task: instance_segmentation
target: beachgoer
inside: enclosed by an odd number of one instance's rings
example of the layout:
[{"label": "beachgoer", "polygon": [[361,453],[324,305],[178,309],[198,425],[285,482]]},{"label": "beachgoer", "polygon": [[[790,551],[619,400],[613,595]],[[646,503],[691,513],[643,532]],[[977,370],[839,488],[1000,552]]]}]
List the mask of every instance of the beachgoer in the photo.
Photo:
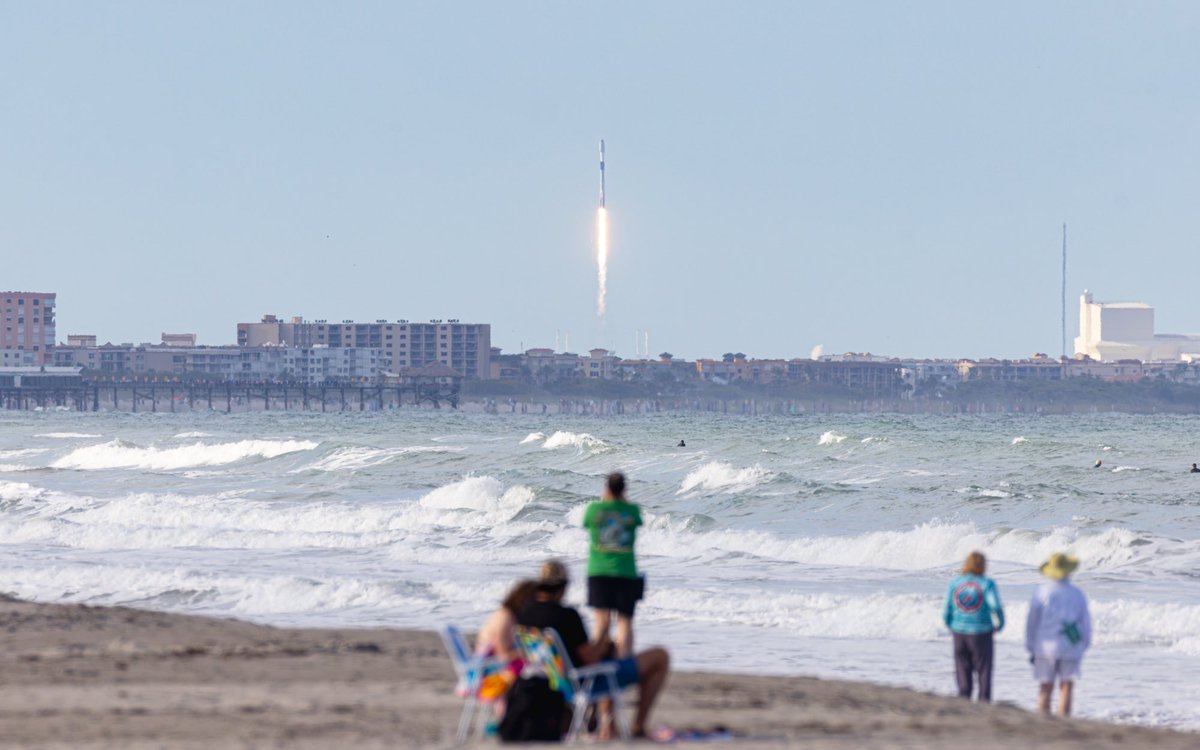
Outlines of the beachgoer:
[{"label": "beachgoer", "polygon": [[1063,716],[1070,716],[1074,682],[1080,675],[1081,661],[1092,640],[1092,625],[1086,596],[1066,578],[1078,567],[1078,559],[1060,552],[1053,555],[1040,567],[1040,573],[1050,579],[1041,584],[1032,596],[1026,627],[1025,644],[1032,662],[1034,675],[1039,683],[1038,709],[1044,714],[1049,714],[1054,682],[1060,682],[1059,713]]},{"label": "beachgoer", "polygon": [[643,579],[638,576],[634,554],[636,530],[642,523],[639,507],[625,499],[626,480],[623,474],[616,471],[607,477],[602,499],[588,505],[582,524],[590,533],[588,568],[588,605],[596,610],[596,634],[598,639],[607,638],[613,611],[618,615],[615,642],[618,658],[630,657],[633,647],[632,621],[636,604],[643,596]]},{"label": "beachgoer", "polygon": [[975,551],[968,555],[959,575],[950,582],[943,617],[945,623],[952,633],[958,692],[960,697],[971,699],[973,676],[978,676],[978,701],[991,702],[993,654],[993,634],[1003,629],[1005,621],[1003,609],[994,580],[985,577],[986,559],[982,553]]},{"label": "beachgoer", "polygon": [[519,650],[515,648],[514,628],[517,624],[517,615],[533,598],[536,588],[536,581],[524,580],[517,583],[508,593],[497,610],[492,614],[481,628],[476,640],[475,654],[490,658],[480,677],[478,693],[479,698],[493,702],[493,716],[486,726],[485,733],[490,736],[495,733],[504,715],[506,707],[506,694],[519,676],[524,665]]},{"label": "beachgoer", "polygon": [[1099,459],[1097,459],[1094,464],[1093,468],[1101,468],[1103,462]]},{"label": "beachgoer", "polygon": [[[577,610],[562,604],[569,582],[566,568],[559,560],[548,560],[542,567],[534,600],[526,605],[518,617],[519,624],[529,627],[554,628],[559,634],[573,664],[578,667],[601,661],[610,645],[606,635],[601,636],[595,643],[589,640],[585,626]],[[632,730],[635,737],[645,737],[650,712],[665,682],[669,668],[669,655],[663,648],[651,648],[632,657],[617,659],[616,679],[620,687],[639,684],[639,698]],[[601,738],[606,737],[610,727],[601,725]]]},{"label": "beachgoer", "polygon": [[517,658],[519,652],[514,647],[514,627],[517,623],[517,616],[534,597],[538,582],[531,580],[521,580],[507,594],[499,607],[488,619],[480,629],[476,642],[476,654],[487,655],[500,660],[507,661]]},{"label": "beachgoer", "polygon": [[1200,467],[1198,467],[1197,463],[1193,462],[1190,472],[1191,473],[1200,473]]}]

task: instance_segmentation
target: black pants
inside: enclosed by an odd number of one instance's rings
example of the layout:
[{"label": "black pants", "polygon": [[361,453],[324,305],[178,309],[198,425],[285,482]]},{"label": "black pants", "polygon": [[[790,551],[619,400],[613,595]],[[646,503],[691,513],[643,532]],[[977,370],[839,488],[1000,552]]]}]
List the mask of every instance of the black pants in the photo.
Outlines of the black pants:
[{"label": "black pants", "polygon": [[973,676],[978,675],[978,700],[982,702],[991,702],[993,651],[993,632],[977,634],[967,634],[953,633],[953,641],[957,683],[959,696],[970,700],[973,684]]}]

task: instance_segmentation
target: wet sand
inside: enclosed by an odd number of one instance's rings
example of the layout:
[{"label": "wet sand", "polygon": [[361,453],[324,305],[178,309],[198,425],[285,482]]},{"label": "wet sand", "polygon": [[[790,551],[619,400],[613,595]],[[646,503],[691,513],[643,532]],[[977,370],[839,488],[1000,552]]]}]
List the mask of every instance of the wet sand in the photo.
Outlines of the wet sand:
[{"label": "wet sand", "polygon": [[[277,629],[236,621],[116,608],[30,603],[0,598],[0,747],[75,748],[373,748],[450,746],[461,703],[453,695],[453,672],[438,635],[429,632],[381,629]],[[828,680],[675,672],[651,723],[679,728],[724,725],[738,736],[722,747],[913,748],[1193,748],[1200,745],[1200,735],[1076,720],[1045,719],[1011,706],[981,706],[904,689]]]}]

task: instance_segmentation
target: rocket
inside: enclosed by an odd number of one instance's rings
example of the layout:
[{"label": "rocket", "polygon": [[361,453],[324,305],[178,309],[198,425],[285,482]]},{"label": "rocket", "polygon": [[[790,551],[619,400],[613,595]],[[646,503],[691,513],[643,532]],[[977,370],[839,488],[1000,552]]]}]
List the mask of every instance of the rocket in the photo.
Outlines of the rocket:
[{"label": "rocket", "polygon": [[602,138],[599,143],[599,156],[600,182],[599,205],[601,208],[605,208],[605,148],[604,141]]}]

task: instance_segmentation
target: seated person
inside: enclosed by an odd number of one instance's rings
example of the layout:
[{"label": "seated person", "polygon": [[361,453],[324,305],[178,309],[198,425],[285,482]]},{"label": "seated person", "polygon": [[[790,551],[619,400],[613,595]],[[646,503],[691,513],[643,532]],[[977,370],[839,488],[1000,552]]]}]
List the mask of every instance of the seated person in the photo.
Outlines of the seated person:
[{"label": "seated person", "polygon": [[[605,633],[599,642],[590,644],[585,626],[577,610],[562,604],[569,581],[565,566],[557,560],[548,560],[542,567],[534,600],[526,605],[518,616],[518,624],[541,629],[553,628],[558,632],[574,666],[584,666],[601,661],[612,645]],[[619,687],[639,684],[639,698],[632,730],[634,737],[645,737],[649,714],[665,682],[669,667],[669,655],[663,648],[651,648],[632,657],[617,660],[616,676]]]},{"label": "seated person", "polygon": [[476,643],[475,654],[490,656],[502,661],[511,661],[520,655],[514,647],[514,627],[517,623],[517,617],[520,612],[533,598],[537,583],[531,580],[521,580],[507,594],[499,607],[488,619],[479,631]]}]

